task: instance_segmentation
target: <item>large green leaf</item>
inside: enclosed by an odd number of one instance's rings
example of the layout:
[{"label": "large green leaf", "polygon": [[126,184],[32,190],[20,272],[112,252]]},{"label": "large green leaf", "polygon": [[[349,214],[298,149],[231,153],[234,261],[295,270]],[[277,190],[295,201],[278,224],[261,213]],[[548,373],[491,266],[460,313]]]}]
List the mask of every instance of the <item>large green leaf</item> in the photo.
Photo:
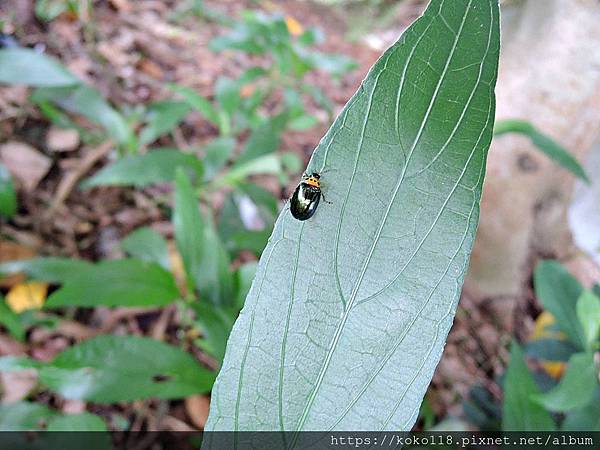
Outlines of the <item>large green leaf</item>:
[{"label": "large green leaf", "polygon": [[555,427],[552,417],[544,408],[533,400],[533,396],[540,392],[525,362],[523,351],[516,342],[512,342],[510,361],[504,381],[504,396],[502,426],[503,431],[553,431]]},{"label": "large green leaf", "polygon": [[576,345],[578,349],[585,349],[585,339],[583,330],[577,316],[576,309],[577,301],[583,291],[581,284],[568,272],[566,268],[556,261],[547,260],[539,263],[534,272],[534,283],[536,295],[545,308],[555,317],[559,327],[568,337],[572,343]]},{"label": "large green leaf", "polygon": [[133,259],[125,259],[121,260],[107,261],[98,264],[91,269],[68,279],[62,288],[50,295],[44,307],[51,308],[70,306],[94,307],[99,306],[159,306],[168,304],[178,298],[179,294],[172,274],[156,264]]},{"label": "large green leaf", "polygon": [[21,48],[8,48],[6,49],[0,49],[0,83],[20,84],[32,86],[72,86],[82,82],[63,66],[52,58],[31,49]]},{"label": "large green leaf", "polygon": [[563,147],[551,138],[541,132],[530,123],[524,120],[512,119],[508,119],[497,122],[493,133],[498,136],[509,133],[514,133],[521,134],[529,138],[533,144],[549,158],[559,165],[587,183],[589,183],[589,179],[584,170],[577,160]]},{"label": "large green leaf", "polygon": [[183,167],[189,170],[200,179],[202,172],[202,163],[196,156],[173,149],[162,148],[142,154],[127,156],[116,161],[82,183],[82,187],[87,188],[102,185],[136,186],[141,187],[156,183],[171,182],[175,180],[175,173],[178,167]]},{"label": "large green leaf", "polygon": [[535,400],[549,410],[554,411],[566,411],[583,407],[589,402],[598,386],[598,371],[595,366],[593,353],[579,353],[574,355],[570,358],[568,367],[558,386],[548,392],[534,396]]},{"label": "large green leaf", "polygon": [[[323,191],[331,204],[322,202],[313,218],[303,223],[294,219],[287,208],[281,213],[262,259],[245,306],[230,335],[226,356],[213,395],[207,430],[410,430],[418,415],[420,404],[440,357],[456,309],[476,229],[487,152],[491,138],[495,108],[494,94],[499,48],[498,4],[496,0],[432,0],[425,14],[381,57],[317,148],[307,170],[322,172]],[[283,447],[295,448],[299,434],[294,433]]]},{"label": "large green leaf", "polygon": [[199,364],[191,355],[180,349],[152,339],[133,336],[122,336],[104,335],[83,342],[65,350],[55,357],[53,361],[40,370],[40,380],[51,389],[67,398],[87,400],[106,403],[153,397],[164,398],[179,398],[198,393],[208,392],[215,376]]}]

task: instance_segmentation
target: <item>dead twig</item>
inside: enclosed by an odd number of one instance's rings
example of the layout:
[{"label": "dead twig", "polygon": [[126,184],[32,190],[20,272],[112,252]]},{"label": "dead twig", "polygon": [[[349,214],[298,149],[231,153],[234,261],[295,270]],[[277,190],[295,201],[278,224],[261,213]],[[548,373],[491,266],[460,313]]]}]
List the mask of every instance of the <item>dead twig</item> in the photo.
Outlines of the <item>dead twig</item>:
[{"label": "dead twig", "polygon": [[47,220],[52,218],[58,209],[60,209],[78,182],[95,164],[112,150],[113,146],[113,142],[109,140],[104,142],[84,155],[77,167],[66,174],[59,184],[50,207],[45,214],[45,219]]}]

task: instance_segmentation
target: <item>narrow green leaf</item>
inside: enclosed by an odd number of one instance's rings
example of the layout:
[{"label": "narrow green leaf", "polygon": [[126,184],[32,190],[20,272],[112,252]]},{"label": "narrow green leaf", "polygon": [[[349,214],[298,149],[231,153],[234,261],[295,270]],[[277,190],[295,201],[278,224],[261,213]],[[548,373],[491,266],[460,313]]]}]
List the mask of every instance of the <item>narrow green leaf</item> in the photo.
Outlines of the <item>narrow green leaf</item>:
[{"label": "narrow green leaf", "polygon": [[524,120],[510,119],[506,119],[496,123],[494,130],[494,135],[498,136],[509,133],[517,133],[528,137],[535,146],[553,161],[587,183],[590,183],[589,179],[584,170],[577,160],[564,148],[550,137],[542,133],[530,123]]},{"label": "narrow green leaf", "polygon": [[17,200],[15,188],[10,174],[4,165],[0,164],[0,216],[3,216],[7,218],[14,216],[17,210]]},{"label": "narrow green leaf", "polygon": [[101,262],[88,271],[77,276],[71,277],[66,281],[62,288],[51,294],[46,301],[45,308],[51,308],[70,306],[92,307],[101,306],[159,306],[169,304],[178,297],[179,293],[172,274],[156,264],[133,259],[125,259]]},{"label": "narrow green leaf", "polygon": [[102,432],[107,431],[106,425],[100,417],[94,414],[87,412],[75,414],[69,414],[52,418],[47,425],[47,431],[78,432]]},{"label": "narrow green leaf", "polygon": [[600,329],[600,298],[590,291],[584,291],[577,301],[576,310],[579,321],[582,327],[587,349],[591,351],[597,350],[598,340]]},{"label": "narrow green leaf", "polygon": [[11,404],[0,404],[0,430],[5,431],[18,431],[41,430],[43,425],[50,419],[56,415],[56,413],[43,404],[28,402],[19,402]]},{"label": "narrow green leaf", "polygon": [[504,381],[504,397],[502,427],[502,431],[551,431],[555,429],[554,421],[546,410],[532,399],[534,395],[539,394],[539,390],[525,362],[523,351],[515,341],[511,346],[511,355]]},{"label": "narrow green leaf", "polygon": [[555,318],[559,327],[568,337],[575,346],[581,350],[585,348],[585,338],[576,313],[576,304],[583,290],[581,285],[559,262],[547,260],[539,263],[534,272],[534,285],[536,295],[546,310],[550,312]]},{"label": "narrow green leaf", "polygon": [[238,108],[242,100],[239,90],[239,85],[236,81],[226,77],[218,77],[215,88],[215,96],[221,108],[230,118]]},{"label": "narrow green leaf", "polygon": [[0,264],[0,275],[7,275],[22,272],[26,274],[30,279],[55,283],[63,283],[71,278],[82,276],[94,267],[92,264],[83,260],[53,257],[43,257],[24,260],[20,260],[12,261]]},{"label": "narrow green leaf", "polygon": [[232,282],[229,270],[229,261],[228,256],[220,241],[212,223],[209,219],[203,218],[199,210],[197,199],[190,182],[186,175],[179,171],[176,180],[174,213],[173,220],[177,245],[184,262],[188,279],[188,284],[195,287],[200,293],[202,297],[217,305],[229,305],[233,302],[232,293]]},{"label": "narrow green leaf", "polygon": [[121,248],[131,256],[140,260],[157,263],[166,270],[170,270],[170,264],[167,243],[163,236],[157,232],[147,227],[143,227],[134,231],[121,241]]},{"label": "narrow green leaf", "polygon": [[163,148],[150,151],[148,153],[128,156],[119,159],[82,183],[82,187],[87,188],[102,185],[133,186],[142,187],[157,183],[174,182],[176,170],[180,167],[187,169],[197,177],[201,177],[203,170],[202,162],[192,154],[184,153],[174,149]]},{"label": "narrow green leaf", "polygon": [[558,386],[548,392],[541,394],[533,395],[534,400],[549,410],[561,412],[583,407],[589,402],[598,386],[598,372],[594,362],[594,355],[591,353],[579,353],[572,356],[569,362],[568,367]]},{"label": "narrow green leaf", "polygon": [[193,187],[186,173],[179,168],[176,173],[175,182],[173,220],[174,233],[177,246],[183,261],[186,272],[189,287],[194,289],[197,278],[202,276],[202,269],[204,224],[200,215],[199,204]]},{"label": "narrow green leaf", "polygon": [[183,397],[209,391],[215,375],[202,367],[191,355],[180,349],[152,339],[143,337],[105,335],[88,340],[69,348],[58,354],[50,364],[40,370],[40,380],[51,389],[70,399],[80,399],[104,403],[135,400],[153,397],[166,399]]},{"label": "narrow green leaf", "polygon": [[17,84],[21,84],[31,86],[70,86],[82,83],[62,65],[52,58],[48,56],[31,49],[21,48],[8,48],[6,49],[0,49],[0,83]]},{"label": "narrow green leaf", "polygon": [[[495,110],[494,95],[499,45],[498,5],[496,0],[432,0],[427,10],[379,60],[316,149],[306,171],[322,173],[322,189],[329,203],[322,202],[312,218],[302,223],[292,217],[287,207],[282,211],[263,256],[243,310],[232,331],[222,369],[213,392],[210,417],[205,430],[410,430],[418,416],[420,404],[439,360],[456,309],[476,229],[487,149],[491,140]],[[299,434],[293,434],[282,448],[295,448]]]}]

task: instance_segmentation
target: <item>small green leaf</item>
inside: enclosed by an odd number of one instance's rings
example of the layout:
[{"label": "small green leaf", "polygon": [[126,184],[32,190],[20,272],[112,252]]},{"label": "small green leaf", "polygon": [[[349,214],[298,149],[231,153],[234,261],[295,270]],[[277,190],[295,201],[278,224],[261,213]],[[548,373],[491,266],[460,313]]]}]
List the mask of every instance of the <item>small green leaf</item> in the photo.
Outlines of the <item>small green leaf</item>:
[{"label": "small green leaf", "polygon": [[592,351],[597,349],[598,337],[600,330],[600,298],[590,291],[584,291],[577,301],[576,310],[579,321],[582,327],[587,349]]},{"label": "small green leaf", "polygon": [[71,278],[78,277],[83,275],[93,268],[92,264],[84,260],[54,257],[45,257],[41,258],[36,258],[25,260],[20,260],[12,261],[0,264],[0,275],[7,275],[22,272],[26,274],[28,278],[39,281],[44,281],[52,283],[63,283]]},{"label": "small green leaf", "polygon": [[568,337],[575,346],[579,349],[585,349],[585,338],[576,313],[576,304],[583,290],[581,285],[559,262],[547,260],[539,263],[534,272],[534,285],[536,295],[546,310],[550,312],[555,318],[559,327]]},{"label": "small green leaf", "polygon": [[232,116],[238,108],[242,99],[239,90],[239,86],[238,82],[226,77],[218,77],[215,88],[215,94],[217,101],[224,112],[226,112],[228,116]]},{"label": "small green leaf", "polygon": [[584,170],[577,160],[563,147],[551,138],[542,133],[527,121],[514,119],[509,119],[496,122],[493,135],[498,136],[508,133],[517,133],[528,137],[536,147],[552,160],[559,165],[587,183],[589,183],[589,179]]},{"label": "small green leaf", "polygon": [[558,386],[550,391],[543,394],[535,394],[531,397],[550,411],[561,412],[583,407],[589,402],[598,386],[598,372],[594,362],[594,355],[591,353],[579,353],[572,356],[569,362],[567,369]]},{"label": "small green leaf", "polygon": [[204,147],[205,156],[203,160],[205,169],[204,177],[204,181],[211,181],[225,165],[231,156],[235,148],[236,142],[234,139],[226,137],[222,137],[213,140]]},{"label": "small green leaf", "polygon": [[101,306],[159,306],[168,304],[178,298],[179,294],[172,274],[156,264],[133,259],[118,260],[101,262],[85,273],[69,278],[61,288],[50,295],[45,304],[45,308],[54,308],[68,306],[92,307]]},{"label": "small green leaf", "polygon": [[173,84],[169,84],[167,87],[174,92],[178,94],[193,108],[204,116],[208,120],[215,125],[219,126],[219,117],[218,113],[210,101],[200,95],[193,89]]},{"label": "small green leaf", "polygon": [[154,103],[149,107],[147,114],[147,125],[140,131],[140,144],[145,145],[151,143],[164,134],[169,133],[175,129],[184,119],[189,113],[191,109],[188,103],[177,101],[168,100]]},{"label": "small green leaf", "polygon": [[202,162],[192,154],[185,153],[172,149],[163,148],[150,151],[144,154],[126,156],[119,159],[82,183],[82,187],[87,188],[102,185],[133,186],[142,187],[157,183],[174,182],[176,170],[180,167],[187,169],[197,177],[201,177],[203,170]]},{"label": "small green leaf", "polygon": [[0,215],[9,218],[13,217],[17,210],[17,200],[15,188],[9,171],[0,163]]},{"label": "small green leaf", "polygon": [[11,404],[0,404],[0,430],[5,431],[17,431],[40,430],[45,423],[58,414],[44,405],[39,403],[25,402],[19,402]]},{"label": "small green leaf", "polygon": [[9,332],[11,336],[20,341],[24,341],[26,332],[26,330],[20,319],[20,317],[11,310],[6,304],[1,294],[0,295],[0,324]]},{"label": "small green leaf", "polygon": [[189,354],[180,349],[152,339],[143,337],[105,335],[88,340],[69,348],[58,354],[50,364],[40,370],[40,381],[51,389],[70,399],[80,399],[103,403],[129,401],[154,397],[163,399],[178,398],[209,391],[213,381],[214,375],[202,366]]},{"label": "small green leaf", "polygon": [[282,155],[274,154],[268,154],[256,158],[242,164],[236,164],[227,171],[213,180],[211,183],[211,189],[218,189],[225,186],[234,186],[242,182],[252,175],[267,174],[277,175],[281,174],[283,170],[282,163]]},{"label": "small green leaf", "polygon": [[281,134],[285,126],[287,118],[283,115],[280,115],[266,120],[252,132],[239,156],[236,160],[234,167],[238,167],[252,161],[259,157],[270,154],[277,150],[280,144]]},{"label": "small green leaf", "polygon": [[49,422],[47,426],[47,431],[78,432],[101,432],[108,431],[105,422],[97,415],[87,412],[82,413],[65,415],[53,417]]},{"label": "small green leaf", "polygon": [[170,264],[167,243],[163,236],[150,228],[143,227],[129,234],[121,243],[121,248],[131,256],[140,260],[157,263],[166,270],[170,270]]},{"label": "small green leaf", "polygon": [[9,48],[7,49],[0,49],[0,83],[19,84],[42,87],[70,86],[82,83],[62,65],[52,58],[34,50],[23,48]]},{"label": "small green leaf", "polygon": [[502,427],[502,431],[551,431],[555,429],[554,421],[546,410],[531,398],[539,392],[532,375],[526,365],[523,352],[517,343],[513,341],[511,348],[511,355],[504,381],[504,397]]}]

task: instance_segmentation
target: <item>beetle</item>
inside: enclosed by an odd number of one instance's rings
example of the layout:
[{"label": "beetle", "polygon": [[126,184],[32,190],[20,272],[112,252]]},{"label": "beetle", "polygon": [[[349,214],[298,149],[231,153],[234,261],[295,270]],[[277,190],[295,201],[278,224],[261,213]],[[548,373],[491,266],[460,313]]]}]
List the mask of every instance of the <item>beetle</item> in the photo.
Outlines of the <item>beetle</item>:
[{"label": "beetle", "polygon": [[320,173],[312,172],[311,174],[305,173],[302,177],[301,181],[292,195],[290,202],[290,211],[293,217],[301,221],[311,218],[314,214],[320,201],[322,195],[320,179]]}]

